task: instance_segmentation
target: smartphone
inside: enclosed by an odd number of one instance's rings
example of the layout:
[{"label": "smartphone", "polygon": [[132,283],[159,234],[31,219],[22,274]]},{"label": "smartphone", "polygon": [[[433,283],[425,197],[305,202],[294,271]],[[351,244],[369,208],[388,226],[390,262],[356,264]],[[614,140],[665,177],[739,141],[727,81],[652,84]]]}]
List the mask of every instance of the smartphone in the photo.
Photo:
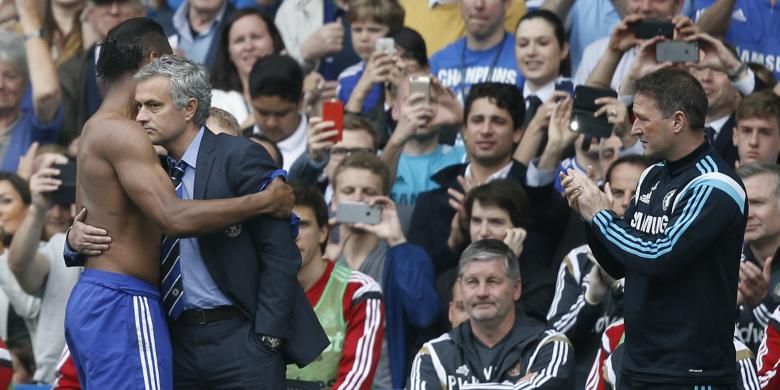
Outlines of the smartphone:
[{"label": "smartphone", "polygon": [[607,116],[594,117],[594,113],[601,107],[595,103],[596,99],[604,97],[617,97],[617,93],[613,89],[596,88],[583,85],[580,85],[575,88],[572,112],[569,129],[572,131],[584,134],[591,137],[606,138],[611,135],[613,126],[608,121]]},{"label": "smartphone", "polygon": [[375,44],[375,52],[380,52],[391,55],[396,53],[395,43],[394,38],[388,37],[378,38]]},{"label": "smartphone", "polygon": [[336,216],[336,221],[340,223],[364,223],[374,225],[378,224],[381,220],[381,214],[382,210],[380,206],[375,205],[370,207],[367,203],[353,202],[340,202],[337,207]]},{"label": "smartphone", "polygon": [[76,202],[76,198],[76,163],[74,160],[70,160],[64,164],[56,164],[52,167],[59,169],[60,173],[58,177],[62,182],[59,188],[51,194],[52,203],[59,205],[68,206]]},{"label": "smartphone", "polygon": [[694,41],[691,42],[676,40],[666,41],[658,42],[656,46],[656,61],[660,63],[669,61],[675,63],[699,62],[699,47],[698,42]]},{"label": "smartphone", "polygon": [[337,143],[341,142],[343,134],[344,105],[341,101],[335,100],[330,100],[323,102],[322,115],[323,121],[333,121],[335,130],[338,130],[338,134],[331,139],[332,143]]},{"label": "smartphone", "polygon": [[431,80],[429,76],[423,76],[420,75],[416,76],[411,76],[410,81],[410,94],[417,93],[421,93],[425,96],[424,100],[426,104],[430,104],[430,94]]},{"label": "smartphone", "polygon": [[674,26],[671,21],[667,20],[651,19],[643,19],[633,24],[631,27],[636,37],[640,39],[651,39],[657,36],[663,36],[669,39],[673,39]]}]

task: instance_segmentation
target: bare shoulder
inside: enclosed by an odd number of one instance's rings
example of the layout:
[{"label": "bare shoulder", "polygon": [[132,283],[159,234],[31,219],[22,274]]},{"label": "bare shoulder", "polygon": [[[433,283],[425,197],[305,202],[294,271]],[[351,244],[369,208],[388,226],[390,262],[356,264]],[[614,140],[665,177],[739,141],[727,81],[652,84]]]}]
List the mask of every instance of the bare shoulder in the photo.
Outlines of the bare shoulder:
[{"label": "bare shoulder", "polygon": [[154,153],[151,142],[142,126],[133,120],[114,114],[102,114],[98,112],[85,123],[82,133],[83,146],[93,154],[103,155],[109,161],[119,157],[141,153],[153,157]]}]

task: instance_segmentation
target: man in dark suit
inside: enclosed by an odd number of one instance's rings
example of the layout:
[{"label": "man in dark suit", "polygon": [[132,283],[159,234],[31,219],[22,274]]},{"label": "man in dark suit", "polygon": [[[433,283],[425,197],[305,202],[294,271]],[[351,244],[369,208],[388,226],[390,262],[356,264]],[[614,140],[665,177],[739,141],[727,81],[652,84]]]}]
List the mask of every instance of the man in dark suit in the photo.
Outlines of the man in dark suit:
[{"label": "man in dark suit", "polygon": [[[168,311],[174,355],[174,383],[176,387],[189,389],[219,387],[283,389],[285,381],[285,365],[291,362],[303,366],[314,360],[329,343],[297,279],[301,261],[289,220],[262,217],[194,238],[180,238],[179,243],[179,259],[168,270],[163,259],[161,295]],[[222,198],[255,192],[264,187],[263,181],[275,172],[274,162],[262,147],[245,138],[214,134],[204,126],[210,104],[211,89],[206,72],[192,61],[181,57],[167,56],[152,62],[137,73],[136,103],[138,107],[137,121],[145,128],[153,143],[164,147],[176,167],[171,172],[183,171],[177,191],[183,199],[203,199]]]}]

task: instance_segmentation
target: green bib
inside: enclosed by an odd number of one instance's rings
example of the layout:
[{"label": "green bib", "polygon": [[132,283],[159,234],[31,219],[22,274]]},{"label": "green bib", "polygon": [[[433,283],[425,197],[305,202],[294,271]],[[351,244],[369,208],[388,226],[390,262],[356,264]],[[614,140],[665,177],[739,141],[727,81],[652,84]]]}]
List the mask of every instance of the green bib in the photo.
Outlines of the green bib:
[{"label": "green bib", "polygon": [[295,380],[318,382],[328,387],[337,379],[339,364],[342,354],[347,327],[344,319],[343,302],[343,295],[346,289],[351,272],[350,268],[336,263],[321,297],[314,310],[321,325],[328,337],[330,344],[317,359],[302,369],[293,364],[287,366],[287,378]]}]

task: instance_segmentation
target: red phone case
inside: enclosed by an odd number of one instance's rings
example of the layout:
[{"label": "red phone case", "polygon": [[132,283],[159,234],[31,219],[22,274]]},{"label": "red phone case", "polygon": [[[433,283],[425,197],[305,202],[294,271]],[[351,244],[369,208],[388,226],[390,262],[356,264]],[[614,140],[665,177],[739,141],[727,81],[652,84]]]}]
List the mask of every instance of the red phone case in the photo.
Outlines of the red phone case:
[{"label": "red phone case", "polygon": [[338,134],[331,140],[335,143],[341,142],[343,133],[344,104],[340,101],[334,100],[323,102],[323,108],[322,113],[323,121],[331,121],[334,123],[334,127],[338,130]]}]

